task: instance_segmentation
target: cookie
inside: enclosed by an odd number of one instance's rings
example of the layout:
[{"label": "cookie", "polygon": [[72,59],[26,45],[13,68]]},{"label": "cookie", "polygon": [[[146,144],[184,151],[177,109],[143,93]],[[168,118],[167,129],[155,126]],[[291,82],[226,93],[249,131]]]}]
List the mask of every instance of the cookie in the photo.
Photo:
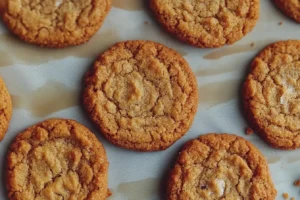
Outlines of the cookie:
[{"label": "cookie", "polygon": [[105,137],[114,144],[124,148],[140,151],[153,151],[166,149],[187,132],[193,121],[198,105],[198,95],[196,78],[188,64],[180,54],[169,48],[157,43],[149,41],[128,41],[118,43],[100,56],[95,63],[93,67],[86,75],[83,97],[84,107],[92,120],[102,132]]},{"label": "cookie", "polygon": [[98,31],[110,9],[111,5],[111,0],[88,0],[84,1],[62,0],[45,0],[41,1],[29,0],[6,0],[6,4],[2,3],[2,17],[9,30],[23,40],[30,43],[48,47],[59,48],[81,44],[86,42]]},{"label": "cookie", "polygon": [[254,28],[259,16],[259,0],[238,0],[216,1],[195,1],[197,0],[188,1],[150,0],[150,6],[158,20],[166,30],[178,37],[180,39],[192,45],[202,48],[207,48],[218,47],[233,43],[239,40]]},{"label": "cookie", "polygon": [[292,41],[283,41],[272,44],[265,48],[252,62],[250,72],[245,82],[243,92],[244,109],[247,117],[250,124],[262,137],[266,141],[274,147],[282,149],[295,149],[300,147],[300,101],[299,97],[300,87],[300,64],[299,60],[300,54],[300,41]]},{"label": "cookie", "polygon": [[208,134],[193,140],[186,143],[179,155],[175,165],[170,174],[167,191],[167,200],[215,200],[219,199],[226,200],[275,200],[277,192],[272,182],[266,161],[258,149],[249,142],[242,138],[234,135],[224,134]]},{"label": "cookie", "polygon": [[300,23],[300,5],[299,1],[295,0],[274,0],[275,4],[288,16],[296,21]]},{"label": "cookie", "polygon": [[11,120],[12,114],[12,103],[10,95],[2,78],[0,76],[0,107],[1,111],[0,116],[0,141],[2,141],[8,129],[10,120]]},{"label": "cookie", "polygon": [[34,199],[39,200],[49,199],[96,200],[105,200],[108,194],[108,185],[107,181],[108,165],[105,149],[95,136],[87,128],[73,120],[55,119],[51,119],[30,127],[16,137],[15,141],[11,144],[7,159],[7,181],[8,195],[9,199],[14,200]]}]

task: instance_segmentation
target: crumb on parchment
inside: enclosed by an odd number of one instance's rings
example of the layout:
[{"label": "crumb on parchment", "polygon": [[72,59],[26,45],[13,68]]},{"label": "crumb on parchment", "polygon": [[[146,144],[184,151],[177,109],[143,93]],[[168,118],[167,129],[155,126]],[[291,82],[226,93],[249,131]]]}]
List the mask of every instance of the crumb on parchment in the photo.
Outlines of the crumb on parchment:
[{"label": "crumb on parchment", "polygon": [[111,195],[113,194],[111,190],[112,189],[108,189],[108,192],[107,197],[113,196]]},{"label": "crumb on parchment", "polygon": [[279,22],[280,27],[283,23],[284,22]]},{"label": "crumb on parchment", "polygon": [[246,134],[248,135],[252,135],[254,133],[253,129],[252,129],[248,127],[246,129]]},{"label": "crumb on parchment", "polygon": [[287,193],[283,193],[283,195],[284,199],[288,199],[289,198],[289,194]]},{"label": "crumb on parchment", "polygon": [[296,186],[300,186],[300,179],[299,179],[295,181],[294,184]]}]

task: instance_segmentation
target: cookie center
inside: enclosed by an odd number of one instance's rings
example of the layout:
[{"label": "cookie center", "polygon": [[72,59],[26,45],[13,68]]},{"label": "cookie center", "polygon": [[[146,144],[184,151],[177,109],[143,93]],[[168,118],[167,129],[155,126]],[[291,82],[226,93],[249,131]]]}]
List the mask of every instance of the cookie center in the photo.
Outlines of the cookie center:
[{"label": "cookie center", "polygon": [[192,12],[193,10],[197,12],[200,17],[212,17],[216,15],[220,10],[221,1],[215,1],[217,0],[211,1],[202,0],[200,1],[187,1],[183,3],[184,8],[188,11]]},{"label": "cookie center", "polygon": [[136,71],[132,71],[131,73],[124,75],[118,75],[109,79],[105,86],[106,95],[110,97],[115,104],[122,110],[126,112],[126,115],[133,117],[140,115],[145,112],[150,110],[154,107],[159,96],[159,94],[156,90],[155,86],[149,81],[144,78],[140,73]]},{"label": "cookie center", "polygon": [[[248,166],[245,160],[237,155],[224,156],[218,163],[217,167],[212,169],[208,168],[203,169],[202,172],[204,172],[201,179],[196,181],[199,181],[199,185],[198,189],[196,188],[199,197],[205,197],[205,199],[217,199],[221,198],[232,199],[237,199],[244,195],[248,195],[251,185],[251,179],[253,175],[252,171]],[[223,155],[226,153],[223,151],[217,152],[208,159],[208,163],[212,162],[216,155]],[[194,174],[195,177],[199,177],[200,175]]]},{"label": "cookie center", "polygon": [[84,185],[88,185],[93,179],[93,169],[88,165],[89,161],[84,154],[86,151],[81,149],[76,145],[69,141],[64,139],[58,139],[46,142],[32,150],[28,157],[30,161],[30,165],[24,174],[24,179],[29,180],[28,191],[35,190],[36,198],[55,199],[62,197],[65,199],[73,198],[78,196],[87,197],[89,191],[84,188]]},{"label": "cookie center", "polygon": [[300,113],[300,88],[299,84],[300,72],[300,62],[294,62],[287,64],[283,65],[277,70],[272,71],[270,74],[270,78],[266,78],[262,86],[270,85],[270,87],[265,87],[263,92],[268,92],[268,95],[266,97],[270,105],[276,107],[277,115],[274,109],[272,114],[276,115],[275,118],[278,119],[278,112],[283,113],[286,115],[293,115],[298,116]]}]

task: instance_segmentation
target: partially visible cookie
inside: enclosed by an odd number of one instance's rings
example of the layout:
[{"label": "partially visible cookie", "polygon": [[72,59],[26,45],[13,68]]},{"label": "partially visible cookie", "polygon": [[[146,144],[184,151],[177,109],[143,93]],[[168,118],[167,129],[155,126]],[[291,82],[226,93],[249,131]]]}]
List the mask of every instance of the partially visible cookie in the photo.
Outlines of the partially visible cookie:
[{"label": "partially visible cookie", "polygon": [[12,114],[12,103],[10,95],[2,78],[0,76],[0,111],[1,109],[0,116],[0,141],[2,141],[8,129]]},{"label": "partially visible cookie", "polygon": [[252,61],[250,72],[245,82],[243,95],[244,107],[245,112],[250,124],[266,141],[274,147],[284,149],[295,149],[300,147],[300,97],[300,41],[291,40],[289,41],[283,41],[272,44],[265,48],[261,53],[257,55],[253,62]]},{"label": "partially visible cookie", "polygon": [[92,200],[105,200],[108,195],[108,185],[107,181],[108,163],[105,150],[94,134],[90,132],[87,128],[73,120],[51,119],[33,126],[18,135],[12,144],[7,159],[7,179],[8,197],[12,200],[22,200],[26,199],[39,200],[53,199]]},{"label": "partially visible cookie", "polygon": [[45,0],[41,1],[29,0],[6,0],[6,4],[2,3],[1,14],[4,22],[10,30],[13,33],[23,40],[27,42],[42,46],[58,48],[81,44],[86,42],[98,31],[110,9],[111,5],[111,0],[87,0],[83,1],[63,0]]},{"label": "partially visible cookie", "polygon": [[163,25],[165,29],[187,43],[203,48],[219,47],[228,44],[232,44],[244,37],[249,32],[254,28],[259,16],[259,0],[238,0],[216,1],[205,1],[193,0],[187,1],[181,0],[177,1],[163,0],[150,0],[150,6],[159,22]]},{"label": "partially visible cookie", "polygon": [[185,134],[192,124],[198,105],[198,95],[196,78],[188,64],[180,54],[169,48],[160,44],[149,41],[127,41],[118,43],[100,56],[95,63],[92,69],[86,75],[83,97],[84,105],[88,114],[92,120],[102,132],[105,137],[114,144],[128,149],[140,151],[153,151],[166,149]]},{"label": "partially visible cookie", "polygon": [[167,191],[167,199],[170,200],[255,200],[274,200],[277,193],[271,179],[267,163],[263,156],[257,148],[249,142],[242,138],[234,135],[224,134],[207,134],[186,143],[179,155],[176,163],[170,174]]},{"label": "partially visible cookie", "polygon": [[274,1],[279,8],[288,16],[292,18],[296,21],[300,23],[300,2],[297,0],[274,0]]}]

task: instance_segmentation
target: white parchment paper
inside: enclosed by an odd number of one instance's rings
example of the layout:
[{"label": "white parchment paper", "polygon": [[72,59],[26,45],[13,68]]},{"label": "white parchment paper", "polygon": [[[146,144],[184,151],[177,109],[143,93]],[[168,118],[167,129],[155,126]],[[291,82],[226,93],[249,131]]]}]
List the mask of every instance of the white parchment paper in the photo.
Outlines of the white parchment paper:
[{"label": "white parchment paper", "polygon": [[[53,117],[72,118],[89,127],[98,137],[105,146],[110,163],[109,174],[109,186],[114,194],[109,200],[152,200],[163,199],[164,181],[179,150],[185,142],[202,134],[213,132],[233,133],[244,137],[256,145],[268,159],[270,170],[278,192],[278,199],[282,199],[282,193],[286,192],[296,199],[300,199],[300,188],[293,187],[293,181],[300,177],[300,150],[292,151],[282,151],[273,149],[266,145],[256,134],[249,136],[245,135],[246,122],[240,108],[240,95],[239,91],[250,63],[254,56],[266,45],[277,40],[292,39],[300,39],[300,30],[298,25],[286,17],[268,0],[261,0],[261,16],[255,29],[240,41],[233,45],[217,49],[199,49],[182,43],[163,31],[157,24],[142,0],[114,0],[114,5],[103,26],[91,41],[86,44],[76,47],[59,50],[41,48],[26,44],[9,34],[4,25],[0,21],[0,74],[4,79],[13,98],[14,108],[10,128],[5,138],[0,144],[0,199],[7,199],[5,184],[5,175],[6,155],[9,145],[18,133],[34,123]],[[187,135],[165,151],[150,153],[141,153],[125,150],[114,146],[105,140],[89,121],[84,112],[79,100],[83,75],[90,67],[96,56],[119,40],[145,39],[159,42],[177,50],[184,56],[197,76],[199,86],[200,98],[199,108],[193,125]]]}]

